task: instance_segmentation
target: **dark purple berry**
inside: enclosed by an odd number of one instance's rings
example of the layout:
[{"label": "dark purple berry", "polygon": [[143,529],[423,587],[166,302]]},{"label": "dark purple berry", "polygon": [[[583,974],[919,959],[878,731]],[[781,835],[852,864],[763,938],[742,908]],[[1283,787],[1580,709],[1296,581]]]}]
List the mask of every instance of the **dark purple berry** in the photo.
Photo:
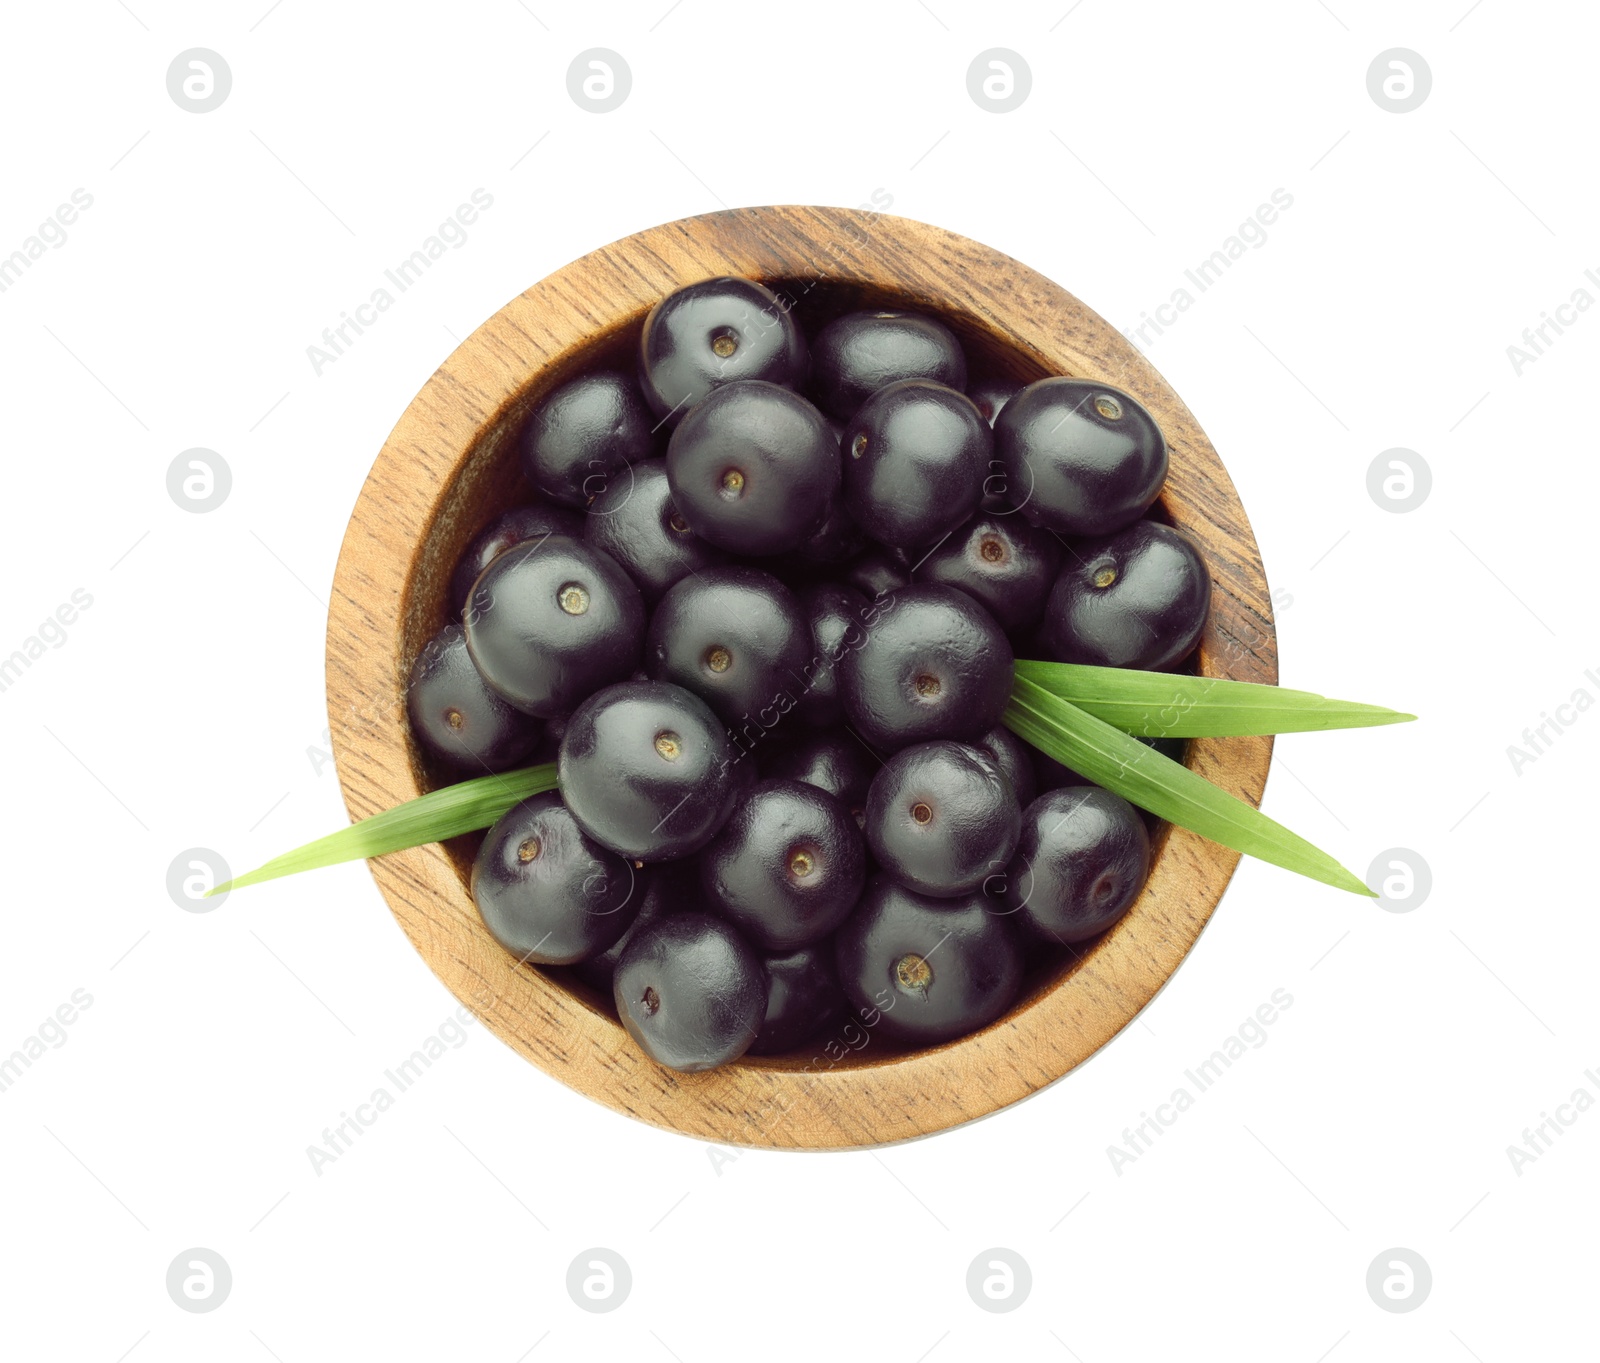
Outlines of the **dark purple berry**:
[{"label": "dark purple berry", "polygon": [[510,705],[481,678],[468,653],[462,626],[451,623],[439,631],[420,652],[409,674],[406,701],[413,733],[428,752],[470,776],[512,768],[533,753],[541,738],[541,724]]},{"label": "dark purple berry", "polygon": [[656,415],[675,425],[717,386],[746,379],[762,380],[795,388],[805,379],[807,363],[806,345],[784,302],[760,282],[725,275],[681,288],[657,303],[646,317],[641,336],[640,369],[645,395]]},{"label": "dark purple berry", "polygon": [[822,410],[839,421],[847,421],[871,395],[895,382],[910,379],[930,380],[957,389],[966,387],[967,363],[956,335],[941,321],[923,314],[889,311],[861,311],[844,315],[826,324],[813,338],[811,361],[811,388]]},{"label": "dark purple berry", "polygon": [[1110,535],[1135,521],[1154,503],[1167,473],[1168,451],[1164,436],[1147,410],[1128,393],[1086,380],[1056,377],[1034,382],[1006,404],[994,421],[995,453],[1006,474],[1006,494],[1030,522],[1076,537]]},{"label": "dark purple berry", "polygon": [[810,634],[795,595],[776,578],[758,569],[732,566],[709,569],[679,582],[663,598],[650,624],[645,651],[646,668],[652,678],[676,684],[698,694],[730,727],[752,717],[769,727],[796,706],[805,686],[802,670],[811,656]]},{"label": "dark purple berry", "polygon": [[932,1045],[978,1030],[1001,1017],[1017,998],[1022,984],[1023,954],[1007,918],[990,912],[988,900],[980,893],[954,900],[928,898],[900,886],[886,874],[871,881],[857,911],[835,935],[835,955],[841,984],[849,1002],[866,1016],[876,1014],[884,1035],[911,1044]]},{"label": "dark purple berry", "polygon": [[613,997],[620,1020],[634,1041],[657,1063],[686,1073],[706,1070],[739,1058],[755,1040],[765,1015],[767,983],[761,961],[729,923],[701,913],[666,916],[635,936],[620,958],[613,977]]},{"label": "dark purple berry", "polygon": [[700,850],[722,825],[738,792],[728,775],[733,753],[725,729],[705,704],[687,690],[660,682],[623,682],[595,693],[571,715],[562,741],[558,765],[559,785],[573,817],[593,839],[626,857],[647,862],[672,860]]},{"label": "dark purple berry", "polygon": [[673,502],[696,534],[713,545],[740,555],[769,556],[793,551],[806,540],[839,489],[841,475],[838,445],[821,415],[805,398],[777,384],[751,379],[723,384],[691,409],[672,434],[666,462]]},{"label": "dark purple berry", "polygon": [[474,864],[470,888],[482,921],[501,946],[521,961],[539,964],[568,964],[605,951],[625,932],[636,914],[642,897],[628,862],[585,835],[555,792],[549,792],[514,805],[489,829]]},{"label": "dark purple berry", "polygon": [[464,612],[465,636],[473,660],[486,682],[520,710],[545,718],[566,714],[601,687],[625,678],[637,668],[641,655],[646,611],[637,588],[615,560],[582,540],[553,535],[516,546],[496,558],[478,579]]},{"label": "dark purple berry", "polygon": [[1144,519],[1108,538],[1077,543],[1050,596],[1038,637],[1043,651],[1054,661],[1158,671],[1174,668],[1193,651],[1203,632],[1210,607],[1211,581],[1204,562],[1192,542],[1178,530]]},{"label": "dark purple berry", "polygon": [[710,901],[763,953],[782,953],[814,942],[830,933],[849,915],[860,895],[866,875],[865,850],[860,830],[841,801],[814,786],[797,782],[765,780],[757,785],[735,806],[726,823],[700,855],[702,885]]},{"label": "dark purple berry", "polygon": [[945,738],[968,742],[998,725],[1012,689],[1014,657],[1010,642],[987,612],[965,593],[939,584],[913,585],[876,603],[866,623],[864,643],[844,654],[839,669],[840,696],[849,724],[872,745],[890,752],[913,743]]},{"label": "dark purple berry", "polygon": [[619,373],[604,372],[582,375],[561,385],[539,403],[522,434],[523,473],[531,484],[547,497],[568,506],[583,509],[631,463],[648,457],[654,448],[654,421],[634,380]]},{"label": "dark purple berry", "polygon": [[948,899],[978,890],[989,878],[1001,876],[1016,846],[1022,815],[1010,782],[987,752],[966,744],[942,741],[911,746],[892,756],[873,780],[866,809],[865,837],[878,864],[904,886],[930,896]]},{"label": "dark purple berry", "polygon": [[1150,856],[1148,833],[1138,811],[1124,798],[1094,785],[1058,789],[1040,796],[1024,811],[1020,841],[1007,875],[1009,899],[1017,904],[1016,917],[1037,937],[1066,945],[1086,941],[1104,931],[1122,917],[1137,897],[1148,875]]},{"label": "dark purple berry", "polygon": [[847,424],[843,446],[845,508],[871,539],[907,550],[928,546],[963,523],[978,509],[993,450],[993,434],[964,392],[923,380],[907,380],[889,385],[871,396]]}]

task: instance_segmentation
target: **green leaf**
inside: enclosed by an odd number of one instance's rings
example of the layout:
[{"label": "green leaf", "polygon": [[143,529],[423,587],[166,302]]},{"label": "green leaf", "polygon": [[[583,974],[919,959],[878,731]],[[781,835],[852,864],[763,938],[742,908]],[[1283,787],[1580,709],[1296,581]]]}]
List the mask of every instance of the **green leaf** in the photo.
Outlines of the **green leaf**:
[{"label": "green leaf", "polygon": [[1337,861],[1259,811],[1101,719],[1052,694],[1025,675],[1019,674],[1003,721],[1022,738],[1087,777],[1157,815],[1223,845],[1351,893],[1370,896],[1374,893]]},{"label": "green leaf", "polygon": [[1261,684],[1174,674],[1019,659],[1016,674],[1124,732],[1146,737],[1204,737],[1262,735],[1375,726],[1415,720],[1416,716],[1372,705],[1326,698],[1314,693]]},{"label": "green leaf", "polygon": [[257,869],[211,889],[207,897],[263,881],[353,860],[374,857],[489,827],[510,807],[531,796],[557,788],[556,767],[553,763],[468,780],[430,792],[369,817],[269,861]]},{"label": "green leaf", "polygon": [[[1204,737],[1269,734],[1371,726],[1412,720],[1416,717],[1380,707],[1328,699],[1313,693],[1227,680],[1019,659],[1007,724],[1027,741],[1145,809],[1227,846],[1356,894],[1372,893],[1336,861],[1257,811],[1129,736]],[[554,763],[457,783],[404,803],[282,855],[251,872],[212,889],[210,895],[321,867],[381,855],[488,827],[511,805],[557,786]]]}]

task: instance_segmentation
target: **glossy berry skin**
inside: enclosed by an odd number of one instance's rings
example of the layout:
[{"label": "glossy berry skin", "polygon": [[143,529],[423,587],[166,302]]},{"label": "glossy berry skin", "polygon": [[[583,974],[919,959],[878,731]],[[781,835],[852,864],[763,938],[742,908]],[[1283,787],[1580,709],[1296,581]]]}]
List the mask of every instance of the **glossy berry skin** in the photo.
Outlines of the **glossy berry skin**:
[{"label": "glossy berry skin", "polygon": [[872,609],[867,599],[848,587],[831,584],[821,584],[803,590],[799,595],[800,610],[808,626],[810,650],[800,673],[807,687],[800,698],[799,712],[806,721],[820,728],[842,723],[843,712],[838,693],[837,666],[844,653],[865,640],[865,622]]},{"label": "glossy berry skin", "polygon": [[1174,668],[1194,650],[1205,627],[1211,600],[1211,579],[1200,554],[1187,537],[1167,526],[1145,519],[1108,538],[1079,542],[1051,593],[1037,638],[1044,652],[1054,661],[1159,671]]},{"label": "glossy berry skin", "polygon": [[844,655],[839,666],[840,696],[848,722],[868,743],[887,752],[933,739],[973,740],[998,725],[1012,688],[1014,656],[1009,641],[989,614],[966,594],[940,583],[910,586],[882,600],[867,625],[865,642]]},{"label": "glossy berry skin", "polygon": [[581,980],[610,997],[616,965],[633,938],[661,918],[674,914],[707,911],[695,858],[685,859],[634,869],[638,910],[623,934],[608,948],[575,964],[572,970]]},{"label": "glossy berry skin", "polygon": [[983,751],[995,762],[1010,784],[1019,807],[1024,809],[1033,799],[1038,787],[1031,756],[1040,751],[1024,741],[1004,725],[999,725],[973,742],[973,746]]},{"label": "glossy berry skin", "polygon": [[474,663],[488,684],[519,710],[542,717],[565,715],[596,690],[633,673],[641,657],[645,610],[639,591],[614,559],[581,540],[555,535],[518,545],[496,558],[477,580],[463,614],[466,642]]},{"label": "glossy berry skin", "polygon": [[657,416],[674,426],[715,387],[753,378],[793,388],[803,383],[807,368],[807,351],[804,339],[785,305],[766,287],[751,280],[725,276],[702,281],[681,289],[658,302],[648,314],[641,333],[640,374],[645,397]]},{"label": "glossy berry skin", "polygon": [[682,1072],[700,1072],[739,1058],[755,1040],[765,1015],[767,984],[761,961],[730,924],[706,914],[692,913],[665,917],[635,936],[623,953],[614,973],[613,997],[619,1018],[634,1041],[657,1063]]},{"label": "glossy berry skin", "polygon": [[980,415],[993,427],[1000,412],[1010,400],[1023,390],[1024,385],[1016,381],[1000,378],[993,378],[969,383],[965,390],[979,411]]},{"label": "glossy berry skin", "polygon": [[1001,876],[1015,849],[1021,825],[1021,811],[1009,781],[988,753],[967,744],[940,741],[906,747],[889,759],[873,780],[866,809],[865,836],[877,863],[900,884],[929,897],[952,898],[978,890],[988,878]]},{"label": "glossy berry skin", "polygon": [[904,551],[880,545],[871,548],[845,565],[837,575],[842,582],[871,601],[908,586],[911,580],[911,561]]},{"label": "glossy berry skin", "polygon": [[877,1013],[884,1036],[915,1045],[933,1045],[980,1029],[1003,1015],[1020,994],[1024,955],[1008,918],[990,912],[981,892],[957,899],[933,899],[905,889],[887,875],[873,878],[856,912],[836,934],[835,953],[841,985],[849,1002],[866,1017]]},{"label": "glossy berry skin", "polygon": [[541,724],[517,710],[486,684],[472,662],[461,626],[452,622],[440,630],[420,652],[409,674],[406,699],[412,731],[427,752],[469,776],[513,768],[534,752],[541,739]]},{"label": "glossy berry skin", "polygon": [[757,784],[736,807],[700,857],[702,885],[709,900],[763,954],[785,953],[816,941],[833,931],[853,910],[865,882],[866,861],[861,832],[843,803],[815,786],[798,782],[766,780]]},{"label": "glossy berry skin", "polygon": [[522,434],[521,449],[524,476],[540,493],[562,504],[582,510],[627,466],[652,454],[655,422],[634,380],[620,373],[602,372],[582,375],[559,386],[538,405]]},{"label": "glossy berry skin", "polygon": [[1007,633],[1037,625],[1061,567],[1063,546],[1050,532],[1033,526],[1016,515],[980,513],[941,544],[914,569],[913,580],[920,582],[939,582],[960,589],[980,602]]},{"label": "glossy berry skin", "polygon": [[776,578],[757,569],[731,566],[709,569],[679,582],[664,596],[651,621],[645,651],[645,667],[652,679],[673,683],[697,694],[730,726],[765,709],[771,716],[793,710],[803,689],[802,669],[811,655],[809,632],[796,596]]},{"label": "glossy berry skin", "polygon": [[596,841],[631,859],[647,862],[672,860],[700,850],[721,827],[739,791],[728,775],[733,752],[724,727],[694,694],[663,682],[623,682],[599,691],[577,709],[567,723],[558,760],[558,777],[563,796],[577,823]]},{"label": "glossy berry skin", "polygon": [[1140,814],[1127,800],[1098,786],[1065,787],[1042,795],[1025,810],[1016,855],[1006,875],[1011,898],[1018,903],[1016,918],[1037,938],[1069,945],[1090,940],[1119,920],[1137,897],[1147,878],[1150,860],[1149,836]]},{"label": "glossy berry skin", "polygon": [[826,941],[779,956],[765,956],[762,962],[768,981],[766,1010],[756,1038],[749,1048],[749,1055],[774,1055],[794,1051],[825,1027],[842,1019],[847,1005],[838,984],[832,942]]},{"label": "glossy berry skin", "polygon": [[541,964],[568,964],[606,950],[626,931],[638,911],[641,895],[631,865],[584,834],[554,791],[514,805],[488,831],[474,864],[470,889],[483,922],[502,947],[520,960]]},{"label": "glossy berry skin", "polygon": [[821,410],[840,421],[848,421],[871,395],[897,381],[920,378],[958,389],[966,387],[967,363],[957,337],[944,323],[928,315],[893,311],[859,311],[836,318],[817,331],[812,344],[811,389]]},{"label": "glossy berry skin", "polygon": [[889,385],[872,395],[847,424],[843,444],[845,510],[872,540],[907,550],[929,545],[965,522],[978,508],[993,449],[993,434],[965,393],[925,380],[907,380]]},{"label": "glossy berry skin", "polygon": [[582,538],[584,531],[584,516],[572,509],[548,501],[531,506],[515,507],[503,513],[476,535],[462,555],[452,576],[449,597],[449,613],[459,618],[477,578],[498,555],[514,545],[540,539],[551,534]]},{"label": "glossy berry skin", "polygon": [[864,823],[867,794],[880,762],[858,738],[841,729],[807,734],[779,751],[762,769],[767,778],[804,782],[817,787],[836,797],[851,813],[858,827]]},{"label": "glossy berry skin", "polygon": [[645,460],[622,472],[592,503],[584,520],[584,537],[617,561],[638,587],[647,606],[653,607],[671,586],[688,575],[726,562],[726,555],[695,535],[672,501],[664,460]]},{"label": "glossy berry skin", "polygon": [[839,489],[841,474],[837,443],[822,416],[805,398],[777,384],[751,379],[723,384],[689,411],[673,433],[667,452],[667,468],[673,501],[695,533],[712,545],[743,556],[767,556],[791,552],[806,540]]},{"label": "glossy berry skin", "polygon": [[1110,535],[1137,520],[1156,501],[1168,468],[1168,446],[1153,418],[1137,400],[1122,391],[1084,380],[1056,377],[1036,381],[1007,403],[994,421],[995,453],[1006,474],[1007,492],[1030,522],[1076,537]]}]

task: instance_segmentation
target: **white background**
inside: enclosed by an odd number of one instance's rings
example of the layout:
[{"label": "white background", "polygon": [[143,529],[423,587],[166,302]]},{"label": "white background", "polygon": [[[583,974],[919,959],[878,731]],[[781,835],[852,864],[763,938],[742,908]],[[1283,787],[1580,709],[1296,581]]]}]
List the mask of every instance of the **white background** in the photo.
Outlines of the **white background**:
[{"label": "white background", "polygon": [[[100,2],[8,8],[0,71],[6,147],[0,254],[18,248],[76,187],[94,203],[0,298],[6,425],[1,656],[82,588],[93,604],[0,698],[7,776],[7,933],[0,961],[0,1056],[82,989],[94,1002],[0,1098],[3,1353],[19,1359],[804,1359],[827,1347],[870,1360],[1227,1358],[1511,1360],[1591,1355],[1598,1114],[1586,1112],[1519,1174],[1506,1152],[1598,1067],[1592,774],[1600,716],[1589,710],[1518,775],[1506,749],[1600,668],[1592,601],[1593,378],[1600,317],[1587,313],[1518,376],[1505,349],[1597,271],[1593,7],[1462,0],[1205,5],[852,3],[365,6]],[[729,205],[868,202],[983,240],[1053,277],[1120,326],[1134,326],[1278,187],[1294,206],[1148,353],[1209,431],[1248,506],[1278,600],[1283,681],[1420,712],[1416,726],[1282,740],[1266,809],[1358,870],[1394,846],[1431,868],[1432,895],[1398,914],[1247,860],[1195,952],[1141,1019],[1091,1063],[1030,1102],[971,1127],[877,1153],[713,1156],[703,1144],[630,1122],[564,1089],[478,1028],[320,1177],[305,1152],[456,1007],[402,937],[361,864],[237,893],[208,915],[179,911],[164,880],[180,850],[214,847],[239,871],[344,821],[322,745],[324,604],[347,515],[385,434],[439,361],[508,298],[577,255],[648,225]],[[468,237],[319,377],[305,350],[479,186],[494,198]],[[1295,1001],[1249,1054],[1120,1175],[1106,1151],[1277,988]],[[623,1255],[635,1285],[614,1313],[580,1312],[564,1286],[568,1263],[592,1245]],[[199,1245],[232,1267],[232,1295],[209,1315],[180,1312],[164,1287],[173,1256]],[[1379,1310],[1364,1285],[1373,1257],[1398,1245],[1432,1266],[1432,1296],[1408,1315]],[[615,113],[586,112],[566,92],[568,62],[596,45],[624,55],[634,88]],[[166,468],[196,445],[222,454],[234,486],[218,511],[192,515],[167,496]],[[980,1311],[964,1288],[969,1263],[993,1246],[1027,1260],[1033,1293],[1010,1314]],[[234,88],[213,113],[186,112],[166,92],[168,63],[191,46],[223,54]],[[1023,55],[1033,91],[1014,113],[986,112],[966,92],[967,65],[991,46]],[[1415,112],[1386,112],[1367,93],[1368,63],[1397,45],[1424,56],[1434,85]],[[1395,515],[1368,496],[1366,469],[1391,446],[1419,452],[1434,474],[1425,504]]]}]

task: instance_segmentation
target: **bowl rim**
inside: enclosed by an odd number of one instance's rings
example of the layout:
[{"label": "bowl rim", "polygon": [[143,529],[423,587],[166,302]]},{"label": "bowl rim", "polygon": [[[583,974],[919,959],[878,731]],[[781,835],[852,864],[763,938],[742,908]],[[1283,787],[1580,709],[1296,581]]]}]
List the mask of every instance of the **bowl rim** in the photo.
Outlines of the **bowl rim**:
[{"label": "bowl rim", "polygon": [[[340,786],[353,819],[426,792],[408,735],[404,698],[425,544],[436,534],[458,480],[497,458],[535,399],[671,289],[722,273],[897,296],[980,331],[1048,372],[1096,379],[1135,395],[1154,415],[1167,438],[1172,463],[1161,503],[1171,520],[1198,542],[1213,576],[1213,609],[1195,659],[1200,675],[1276,683],[1277,659],[1269,589],[1248,519],[1220,459],[1191,413],[1132,342],[1056,283],[997,251],[936,226],[872,211],[791,205],[719,211],[666,223],[626,237],[567,264],[508,302],[457,347],[410,402],[377,456],[354,507],[335,570],[327,633],[327,703]],[[1184,960],[1218,904],[1240,855],[1181,828],[1164,829],[1148,884],[1128,914],[1058,979],[979,1032],[927,1050],[886,1055],[862,1023],[814,1045],[815,1058],[760,1057],[696,1075],[669,1071],[643,1056],[616,1021],[542,971],[517,962],[490,937],[447,850],[432,843],[368,862],[391,912],[431,970],[489,1029],[535,1065],[590,1098],[647,1123],[720,1144],[796,1149],[859,1148],[916,1138],[989,1115],[1052,1084],[1090,1057],[1132,1021]],[[1271,738],[1190,739],[1187,766],[1259,806],[1272,752]]]}]

